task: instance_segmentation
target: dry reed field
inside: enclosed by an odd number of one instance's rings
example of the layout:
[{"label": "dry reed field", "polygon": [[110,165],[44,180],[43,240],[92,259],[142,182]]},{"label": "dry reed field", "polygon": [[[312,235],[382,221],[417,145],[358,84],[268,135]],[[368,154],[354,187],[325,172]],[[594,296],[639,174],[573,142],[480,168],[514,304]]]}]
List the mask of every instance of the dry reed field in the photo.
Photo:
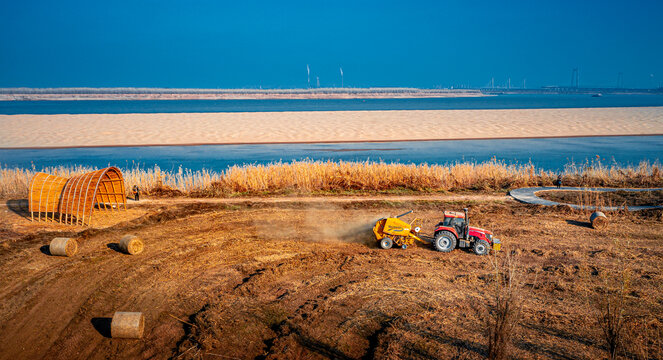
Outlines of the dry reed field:
[{"label": "dry reed field", "polygon": [[[372,162],[314,161],[309,160],[289,163],[274,163],[266,165],[233,166],[222,172],[215,172],[206,170],[194,171],[183,169],[174,172],[164,171],[158,167],[121,169],[128,189],[137,184],[147,195],[164,196],[183,195],[193,197],[227,197],[245,195],[372,193],[438,192],[457,191],[503,191],[524,186],[551,186],[557,174],[552,172],[536,169],[532,164],[507,164],[496,160],[480,163],[459,163],[448,165],[423,165]],[[596,160],[582,164],[568,164],[563,172],[565,186],[644,187],[663,187],[663,175],[660,164],[643,162],[635,166],[623,167],[605,165]],[[29,180],[38,169],[27,169],[2,167],[0,171],[0,198],[5,199],[26,197]],[[44,168],[40,171],[62,176],[70,176],[94,170],[80,166]]]},{"label": "dry reed field", "polygon": [[659,190],[636,192],[623,191],[607,192],[599,192],[587,190],[573,191],[564,191],[555,190],[551,191],[543,191],[536,194],[540,197],[549,200],[562,203],[582,205],[591,205],[601,207],[608,207],[615,206],[619,207],[640,206],[655,206],[663,204],[663,191]]}]

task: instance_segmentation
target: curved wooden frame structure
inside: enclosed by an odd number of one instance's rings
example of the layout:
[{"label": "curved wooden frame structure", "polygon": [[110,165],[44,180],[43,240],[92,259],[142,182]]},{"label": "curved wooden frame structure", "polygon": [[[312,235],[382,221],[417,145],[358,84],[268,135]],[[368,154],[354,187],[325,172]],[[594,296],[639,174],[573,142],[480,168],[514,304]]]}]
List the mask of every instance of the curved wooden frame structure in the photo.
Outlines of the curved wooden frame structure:
[{"label": "curved wooden frame structure", "polygon": [[[67,224],[86,225],[90,225],[95,205],[99,209],[119,210],[122,204],[126,211],[126,197],[124,180],[120,170],[115,167],[110,167],[99,170],[67,178],[39,172],[32,179],[29,186],[29,209],[32,221],[35,221],[35,213],[37,213],[37,221],[41,221],[43,213],[45,221],[55,221]],[[56,213],[59,215],[56,221]]]}]

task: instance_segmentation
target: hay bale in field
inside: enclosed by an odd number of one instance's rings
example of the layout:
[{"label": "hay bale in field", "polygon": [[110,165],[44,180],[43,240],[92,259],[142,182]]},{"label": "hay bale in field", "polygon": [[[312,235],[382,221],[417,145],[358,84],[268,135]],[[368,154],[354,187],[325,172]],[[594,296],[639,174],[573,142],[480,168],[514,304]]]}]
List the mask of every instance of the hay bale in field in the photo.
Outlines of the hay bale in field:
[{"label": "hay bale in field", "polygon": [[51,255],[59,256],[63,256],[70,257],[76,254],[78,248],[76,240],[69,238],[65,238],[57,237],[52,240],[49,246],[49,251]]},{"label": "hay bale in field", "polygon": [[120,240],[119,247],[121,251],[127,254],[133,255],[141,253],[143,251],[144,247],[143,241],[139,238],[133,235],[126,235]]},{"label": "hay bale in field", "polygon": [[126,338],[137,339],[143,337],[144,327],[144,317],[142,312],[115,312],[111,321],[111,338]]},{"label": "hay bale in field", "polygon": [[598,211],[593,213],[592,213],[590,217],[590,222],[593,228],[599,230],[606,228],[608,224],[608,221],[606,215],[602,212]]}]

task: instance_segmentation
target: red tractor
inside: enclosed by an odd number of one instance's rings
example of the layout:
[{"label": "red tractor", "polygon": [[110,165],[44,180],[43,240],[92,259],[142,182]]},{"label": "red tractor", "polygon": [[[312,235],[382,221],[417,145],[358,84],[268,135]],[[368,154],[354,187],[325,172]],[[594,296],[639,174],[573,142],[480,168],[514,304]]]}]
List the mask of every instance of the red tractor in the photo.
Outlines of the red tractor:
[{"label": "red tractor", "polygon": [[463,212],[444,211],[444,220],[436,225],[433,244],[436,250],[443,252],[449,252],[453,250],[457,247],[462,248],[472,248],[475,254],[480,255],[487,255],[491,249],[497,251],[501,250],[501,243],[499,239],[493,237],[492,232],[482,229],[469,226],[468,215],[468,210],[466,207]]}]

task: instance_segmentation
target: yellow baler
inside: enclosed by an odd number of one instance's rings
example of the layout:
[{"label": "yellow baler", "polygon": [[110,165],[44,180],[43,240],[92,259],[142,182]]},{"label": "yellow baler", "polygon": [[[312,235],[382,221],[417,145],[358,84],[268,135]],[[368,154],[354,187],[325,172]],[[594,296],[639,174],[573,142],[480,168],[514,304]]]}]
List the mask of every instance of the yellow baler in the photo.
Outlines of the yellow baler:
[{"label": "yellow baler", "polygon": [[416,235],[420,232],[421,223],[421,219],[415,219],[409,224],[399,218],[413,212],[409,211],[396,217],[383,218],[377,221],[373,229],[376,238],[379,242],[381,248],[385,249],[389,249],[395,244],[405,249],[409,246],[413,245],[415,240],[424,242]]}]

